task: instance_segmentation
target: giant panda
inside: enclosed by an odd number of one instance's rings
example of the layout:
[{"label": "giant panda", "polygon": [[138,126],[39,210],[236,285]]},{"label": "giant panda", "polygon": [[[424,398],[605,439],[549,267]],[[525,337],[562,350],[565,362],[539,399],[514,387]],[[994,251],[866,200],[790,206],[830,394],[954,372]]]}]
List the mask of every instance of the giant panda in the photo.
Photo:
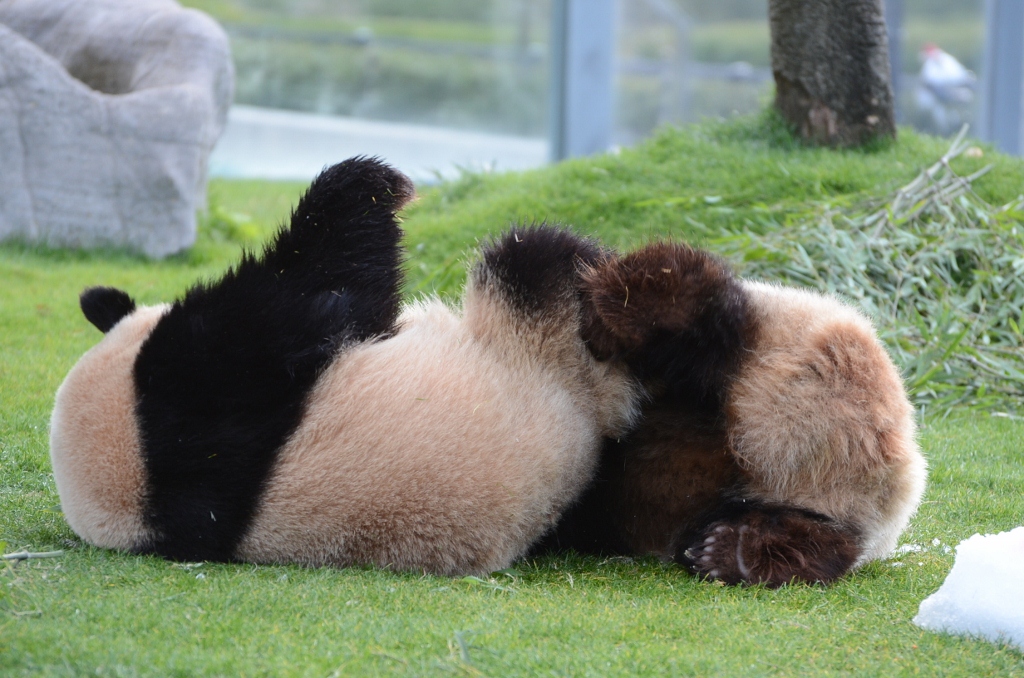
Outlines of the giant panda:
[{"label": "giant panda", "polygon": [[460,313],[433,298],[401,308],[401,233],[395,213],[414,195],[408,178],[375,159],[356,158],[327,169],[311,184],[284,228],[259,256],[247,255],[218,281],[197,284],[175,303],[138,307],[126,292],[111,288],[90,288],[81,295],[81,311],[105,336],[76,363],[57,392],[51,423],[51,459],[63,513],[73,530],[91,545],[172,559],[343,566],[358,564],[447,575],[485,573],[506,567],[549,528],[595,472],[602,438],[620,434],[632,418],[639,392],[624,364],[597,361],[581,339],[580,271],[603,257],[601,248],[569,231],[547,226],[514,228],[487,244],[469,277]]},{"label": "giant panda", "polygon": [[535,549],[535,554],[570,548],[586,553],[648,554],[685,565],[704,577],[731,584],[781,585],[794,581],[829,583],[855,567],[889,553],[922,499],[927,466],[916,444],[913,412],[899,374],[866,317],[836,298],[809,291],[736,278],[724,263],[707,253],[679,243],[655,242],[626,255],[606,258],[589,268],[584,277],[585,339],[598,359],[624,362],[647,390],[636,426],[626,436],[606,439],[599,472],[591,487]]}]

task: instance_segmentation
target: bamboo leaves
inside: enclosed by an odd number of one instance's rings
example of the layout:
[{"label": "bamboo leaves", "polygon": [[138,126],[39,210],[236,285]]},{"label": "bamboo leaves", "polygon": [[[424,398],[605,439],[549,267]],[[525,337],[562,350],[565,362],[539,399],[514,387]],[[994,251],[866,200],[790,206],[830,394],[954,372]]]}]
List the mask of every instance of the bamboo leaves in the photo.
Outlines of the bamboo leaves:
[{"label": "bamboo leaves", "polygon": [[710,241],[709,245],[735,262],[744,275],[810,287],[846,298],[874,319],[889,350],[902,369],[909,388],[920,405],[946,409],[962,403],[1017,411],[1024,408],[1024,227],[1024,196],[1003,207],[992,207],[973,192],[970,185],[990,168],[960,178],[949,164],[968,147],[961,132],[945,156],[896,193],[884,206],[861,208],[820,204],[797,219],[789,218],[754,232],[748,229],[732,231]]}]

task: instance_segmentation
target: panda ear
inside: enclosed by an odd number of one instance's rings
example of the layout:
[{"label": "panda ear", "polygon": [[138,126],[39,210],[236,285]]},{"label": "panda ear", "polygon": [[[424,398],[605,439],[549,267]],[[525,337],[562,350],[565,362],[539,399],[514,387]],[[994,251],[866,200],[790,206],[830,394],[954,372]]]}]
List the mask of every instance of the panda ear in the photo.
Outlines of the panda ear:
[{"label": "panda ear", "polygon": [[84,290],[80,297],[80,306],[86,318],[101,331],[106,333],[123,318],[133,312],[136,307],[135,303],[127,293],[118,289],[109,287],[93,287]]}]

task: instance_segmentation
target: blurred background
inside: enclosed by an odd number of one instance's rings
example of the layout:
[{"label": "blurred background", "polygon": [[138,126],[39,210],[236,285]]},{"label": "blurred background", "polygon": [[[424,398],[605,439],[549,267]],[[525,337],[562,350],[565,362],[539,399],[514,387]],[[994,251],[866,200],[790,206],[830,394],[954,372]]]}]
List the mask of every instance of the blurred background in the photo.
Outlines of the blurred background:
[{"label": "blurred background", "polygon": [[[183,4],[202,9],[219,21],[230,36],[236,70],[236,94],[227,129],[210,161],[213,176],[308,179],[326,163],[354,153],[382,154],[421,182],[456,175],[461,170],[522,169],[581,152],[564,148],[559,136],[575,127],[556,102],[565,88],[565,17],[558,16],[558,0],[184,0]],[[748,113],[767,105],[772,94],[766,0],[594,0],[592,16],[606,11],[611,18],[603,39],[588,48],[582,67],[610,68],[611,92],[596,94],[592,108],[607,106],[610,120],[606,137],[595,142],[610,147],[633,144],[661,125]],[[978,119],[985,65],[986,0],[888,0],[899,122],[945,136]]]}]

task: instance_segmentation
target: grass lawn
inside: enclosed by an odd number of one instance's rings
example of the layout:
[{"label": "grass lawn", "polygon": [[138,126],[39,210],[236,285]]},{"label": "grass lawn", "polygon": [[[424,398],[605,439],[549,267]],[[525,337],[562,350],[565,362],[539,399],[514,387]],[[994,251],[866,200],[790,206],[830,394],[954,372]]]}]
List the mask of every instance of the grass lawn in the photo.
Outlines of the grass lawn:
[{"label": "grass lawn", "polygon": [[[242,565],[181,564],[93,549],[80,543],[62,519],[48,461],[47,425],[54,391],[75,360],[100,337],[77,309],[77,295],[85,285],[121,286],[143,303],[170,300],[198,278],[216,276],[237,257],[240,244],[255,245],[286,215],[302,185],[217,181],[210,187],[216,214],[246,213],[251,219],[209,219],[194,251],[157,263],[127,254],[48,251],[12,244],[0,246],[0,543],[0,551],[64,549],[63,557],[0,567],[0,675],[440,675],[1007,675],[1024,675],[1024,655],[1012,648],[925,632],[909,623],[920,601],[940,585],[954,559],[949,547],[974,533],[1007,530],[1024,522],[1024,422],[968,410],[924,421],[920,440],[932,467],[926,501],[903,540],[922,549],[870,565],[830,588],[795,586],[779,590],[726,588],[697,581],[679,569],[652,560],[555,558],[526,562],[486,579],[449,579],[366,569],[328,570]],[[762,118],[666,132],[637,149],[517,175],[475,175],[428,190],[407,212],[409,293],[458,293],[468,249],[512,220],[565,220],[622,247],[666,233],[701,241],[727,225],[760,223],[757,216],[797,214],[811,201],[855,202],[903,184],[945,151],[945,143],[904,132],[899,143],[865,152],[835,152],[800,148]],[[1024,164],[988,153],[983,159],[957,159],[962,174],[990,160],[998,166],[976,186],[994,204],[1009,201],[1024,187]]]}]

